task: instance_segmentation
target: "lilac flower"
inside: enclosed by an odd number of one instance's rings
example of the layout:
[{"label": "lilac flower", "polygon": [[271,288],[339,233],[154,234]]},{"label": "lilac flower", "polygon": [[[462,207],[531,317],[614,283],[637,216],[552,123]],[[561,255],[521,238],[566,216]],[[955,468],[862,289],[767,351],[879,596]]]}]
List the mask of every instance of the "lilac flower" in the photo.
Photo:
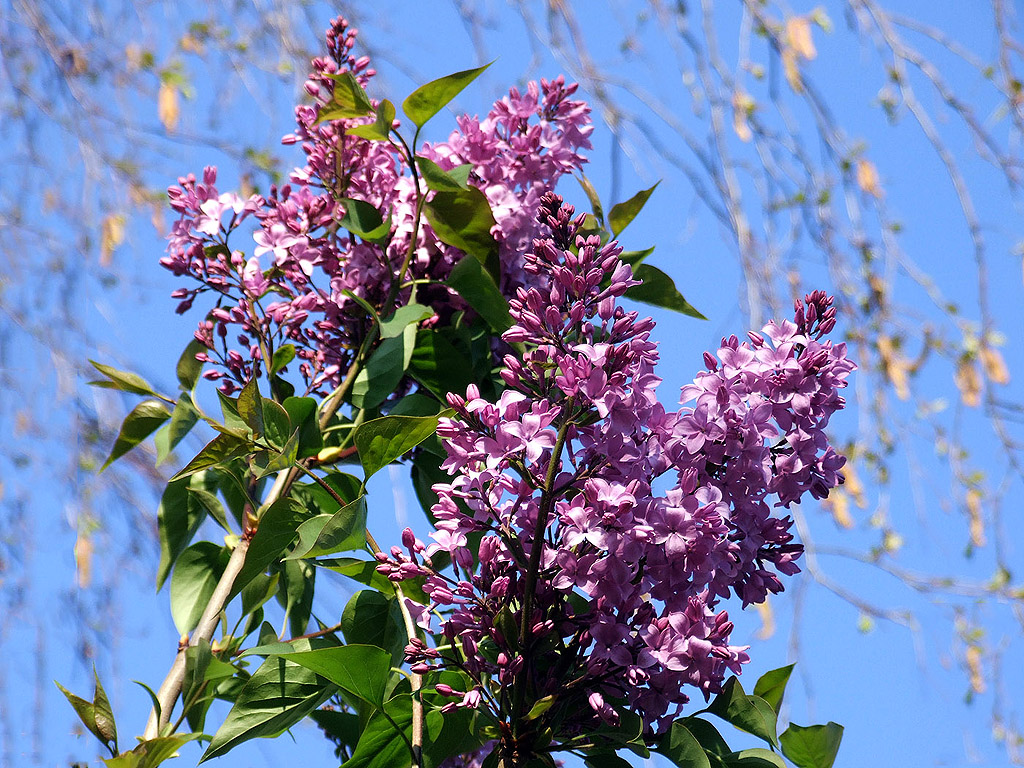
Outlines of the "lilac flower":
[{"label": "lilac flower", "polygon": [[[296,348],[297,366],[311,391],[323,391],[339,384],[372,326],[360,300],[373,306],[384,316],[411,299],[410,289],[395,291],[392,286],[409,250],[419,196],[429,194],[425,187],[417,189],[405,157],[388,142],[367,140],[345,133],[352,126],[374,118],[317,121],[333,97],[336,74],[350,72],[364,88],[375,74],[367,57],[355,55],[356,33],[341,17],[327,30],[327,55],[314,59],[305,89],[314,102],[296,107],[296,130],[282,141],[300,146],[306,162],[290,174],[289,183],[244,201],[234,194],[217,192],[215,168],[206,169],[202,182],[187,176],[168,192],[172,207],[179,215],[168,237],[168,255],[160,262],[176,275],[192,277],[198,287],[176,291],[180,313],[190,309],[198,295],[213,291],[219,307],[240,309],[217,318],[216,324],[239,325],[244,335],[261,340],[269,351],[288,343]],[[492,207],[497,225],[493,233],[499,244],[503,286],[509,293],[533,279],[523,271],[523,254],[539,231],[536,219],[542,192],[554,188],[560,176],[580,170],[591,129],[588,106],[573,98],[576,88],[560,79],[529,84],[523,94],[514,89],[481,120],[464,115],[446,142],[422,147],[420,153],[448,169],[470,163],[469,182],[483,191]],[[468,306],[442,284],[464,253],[439,241],[428,224],[420,222],[408,276],[432,284],[419,289],[415,299],[436,309],[435,323]],[[232,348],[235,331],[211,334],[200,334],[209,345],[204,361],[219,367],[225,391],[242,384],[261,366],[245,348]],[[344,197],[364,201],[392,220],[392,231],[384,245],[365,242],[343,229]],[[235,233],[251,213],[257,221],[252,256],[233,256]]]},{"label": "lilac flower", "polygon": [[[773,516],[773,505],[784,507],[808,493],[819,497],[842,481],[842,461],[822,432],[831,414],[845,404],[837,393],[854,367],[842,346],[821,339],[831,317],[830,298],[814,293],[798,309],[796,323],[771,324],[747,343],[730,336],[682,394],[689,406],[670,413],[657,401],[656,347],[649,337],[654,323],[616,305],[634,279],[615,244],[577,235],[582,221],[557,196],[545,194],[539,220],[550,232],[523,258],[523,273],[536,278],[509,302],[514,322],[504,339],[526,344],[526,354],[506,357],[502,377],[509,388],[495,404],[483,399],[474,387],[448,401],[457,414],[439,425],[452,481],[435,485],[437,529],[421,560],[417,553],[382,559],[378,570],[400,580],[413,566],[427,575],[425,590],[444,619],[440,630],[450,651],[411,645],[407,652],[417,669],[457,666],[494,695],[478,700],[496,718],[508,717],[492,703],[555,697],[553,716],[564,736],[614,721],[626,707],[639,713],[650,730],[662,729],[682,710],[694,688],[707,698],[748,660],[745,646],[731,644],[732,625],[719,603],[735,594],[747,605],[783,588],[780,576],[796,573],[801,547],[793,542],[790,518]],[[452,555],[452,574],[433,568],[430,556],[441,549]],[[655,492],[654,480],[666,474],[676,482],[666,493]],[[527,108],[513,98],[505,107],[512,117]],[[483,532],[474,549],[468,534]]]}]

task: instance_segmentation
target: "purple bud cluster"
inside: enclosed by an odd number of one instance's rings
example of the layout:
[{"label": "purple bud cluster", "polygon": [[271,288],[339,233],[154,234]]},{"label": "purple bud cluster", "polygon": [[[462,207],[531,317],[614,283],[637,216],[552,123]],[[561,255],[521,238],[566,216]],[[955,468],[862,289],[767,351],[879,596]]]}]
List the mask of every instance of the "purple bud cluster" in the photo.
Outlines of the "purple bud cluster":
[{"label": "purple bud cluster", "polygon": [[[508,388],[495,403],[483,399],[476,387],[448,399],[456,414],[439,425],[451,482],[434,486],[436,528],[428,547],[407,531],[401,548],[379,558],[378,570],[396,581],[423,575],[432,606],[411,606],[426,629],[433,609],[443,616],[437,648],[417,641],[407,649],[415,672],[447,667],[465,670],[477,684],[452,702],[453,707],[489,707],[500,720],[516,686],[526,686],[528,703],[554,695],[564,736],[618,721],[624,707],[637,712],[652,731],[664,728],[680,712],[693,687],[706,697],[720,690],[727,672],[739,673],[748,647],[731,644],[732,623],[719,603],[735,594],[747,605],[783,589],[779,576],[795,574],[802,547],[793,541],[791,518],[772,514],[808,493],[820,497],[842,481],[840,457],[822,432],[831,414],[845,405],[838,393],[853,368],[844,346],[821,339],[834,322],[829,297],[814,293],[798,307],[797,322],[772,323],[746,343],[730,337],[682,395],[685,408],[667,412],[656,396],[658,353],[650,335],[655,323],[619,306],[619,298],[636,282],[617,245],[577,234],[583,221],[553,193],[543,196],[539,221],[550,231],[524,258],[524,272],[542,278],[518,290],[510,306],[515,324],[503,338],[525,345],[525,354],[505,357],[502,375]],[[452,565],[444,570],[433,566],[442,551]]]},{"label": "purple bud cluster", "polygon": [[[169,236],[168,253],[160,262],[177,276],[189,276],[196,284],[174,291],[179,313],[189,310],[200,293],[215,296],[215,308],[199,326],[195,336],[207,349],[199,358],[212,366],[203,374],[229,392],[260,371],[262,360],[283,344],[295,345],[298,368],[309,390],[321,392],[339,383],[372,324],[361,302],[368,302],[383,316],[410,299],[410,288],[399,291],[391,307],[392,286],[410,249],[418,198],[429,193],[421,182],[418,190],[407,158],[391,143],[346,134],[353,126],[374,121],[374,117],[320,120],[332,103],[338,75],[349,72],[364,88],[375,74],[368,57],[353,54],[357,33],[340,17],[327,32],[327,56],[314,59],[305,88],[313,103],[296,107],[296,131],[283,138],[284,144],[300,144],[306,164],[292,172],[288,184],[245,198],[216,190],[216,169],[207,168],[201,182],[190,174],[169,190],[172,208],[180,215]],[[576,88],[560,79],[530,83],[524,94],[513,88],[482,120],[464,115],[446,143],[424,145],[419,152],[447,170],[470,163],[469,182],[484,191],[497,221],[492,233],[499,245],[505,289],[529,283],[521,257],[538,232],[536,218],[542,191],[553,188],[561,176],[581,169],[591,127],[588,105],[572,98]],[[420,223],[406,279],[434,280],[414,297],[444,317],[466,305],[441,284],[463,253],[439,241],[428,224]],[[391,231],[381,243],[368,242],[345,229],[346,199],[364,200],[392,222]],[[235,244],[251,236],[254,246]]]}]

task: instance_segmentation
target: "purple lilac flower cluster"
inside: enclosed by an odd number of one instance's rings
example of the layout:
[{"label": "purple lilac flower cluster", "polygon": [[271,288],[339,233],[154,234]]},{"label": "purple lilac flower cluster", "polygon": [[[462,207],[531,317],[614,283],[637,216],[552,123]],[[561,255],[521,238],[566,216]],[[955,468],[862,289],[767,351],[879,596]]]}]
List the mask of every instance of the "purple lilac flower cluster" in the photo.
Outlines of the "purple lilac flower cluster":
[{"label": "purple lilac flower cluster", "polygon": [[[357,32],[339,17],[327,32],[328,55],[314,60],[305,88],[314,103],[296,107],[297,128],[283,143],[300,144],[307,162],[291,174],[290,183],[247,199],[216,190],[216,169],[206,168],[201,182],[190,175],[169,190],[172,208],[180,215],[169,236],[168,255],[160,262],[176,275],[192,277],[199,285],[175,291],[179,312],[188,311],[199,294],[213,292],[217,303],[195,334],[208,351],[198,357],[212,366],[203,374],[230,392],[260,370],[261,361],[282,344],[294,344],[301,374],[313,392],[336,385],[347,370],[371,323],[359,301],[368,302],[385,317],[394,306],[386,306],[411,242],[418,199],[428,191],[417,187],[405,156],[394,144],[348,135],[345,131],[374,117],[321,121],[321,114],[332,103],[337,75],[350,72],[364,88],[375,74],[368,58],[353,55]],[[514,89],[482,121],[465,115],[446,142],[422,147],[420,153],[447,169],[471,163],[469,182],[484,191],[497,221],[492,233],[499,245],[504,287],[510,290],[529,281],[522,268],[522,255],[537,234],[536,216],[542,190],[553,189],[561,175],[580,169],[591,129],[588,105],[572,98],[576,88],[560,79],[529,84],[524,94]],[[440,242],[428,224],[421,222],[406,279],[444,280],[463,253]],[[370,243],[348,233],[342,223],[346,213],[345,198],[368,202],[393,224],[384,244]],[[415,297],[444,316],[464,304],[449,290],[432,286]],[[251,214],[256,224],[251,257],[228,240]],[[395,307],[408,302],[411,288],[397,292]],[[250,227],[237,236],[250,237]]]},{"label": "purple lilac flower cluster", "polygon": [[[830,297],[815,292],[799,304],[795,322],[772,323],[745,343],[730,337],[682,395],[688,406],[670,413],[657,401],[656,346],[649,338],[655,323],[617,305],[626,290],[637,283],[615,244],[577,235],[583,219],[553,194],[546,194],[539,219],[551,232],[524,258],[524,271],[546,278],[518,291],[510,306],[515,324],[503,338],[527,345],[523,357],[506,356],[502,376],[508,387],[496,402],[484,401],[474,387],[448,401],[457,414],[439,425],[452,482],[434,485],[436,528],[428,547],[409,531],[377,568],[395,581],[424,575],[433,610],[441,610],[443,643],[433,648],[415,639],[407,650],[415,672],[446,666],[465,670],[477,684],[469,691],[437,690],[453,697],[450,707],[488,707],[497,719],[518,688],[525,685],[527,704],[554,695],[564,736],[618,721],[623,706],[639,713],[650,730],[662,729],[682,710],[692,686],[708,697],[748,660],[745,647],[730,644],[731,623],[719,603],[734,593],[747,605],[783,588],[779,575],[795,573],[802,546],[793,542],[791,518],[775,516],[769,499],[785,507],[807,492],[821,497],[841,481],[842,458],[829,445],[823,431],[831,414],[845,405],[838,393],[853,368],[844,347],[822,339],[835,323]],[[450,556],[452,574],[433,567],[434,558],[442,551]],[[662,494],[652,485],[666,475],[672,486]],[[429,628],[430,610],[410,604]]]}]

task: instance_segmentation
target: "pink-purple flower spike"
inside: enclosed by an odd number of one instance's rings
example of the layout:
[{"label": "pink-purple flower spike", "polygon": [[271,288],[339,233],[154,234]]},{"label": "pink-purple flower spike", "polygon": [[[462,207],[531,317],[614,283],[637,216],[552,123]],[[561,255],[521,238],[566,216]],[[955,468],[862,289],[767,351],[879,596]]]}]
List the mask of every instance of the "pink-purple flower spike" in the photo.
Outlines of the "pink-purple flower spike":
[{"label": "pink-purple flower spike", "polygon": [[[396,581],[424,575],[432,609],[440,610],[446,646],[431,648],[416,640],[407,650],[415,672],[446,666],[466,670],[478,683],[471,691],[439,691],[452,699],[449,708],[489,706],[500,719],[499,705],[513,685],[528,685],[531,702],[552,694],[564,708],[566,734],[617,721],[622,706],[639,713],[650,730],[663,729],[683,709],[693,688],[709,697],[748,660],[747,647],[730,644],[732,625],[720,603],[734,594],[748,605],[784,588],[780,576],[795,574],[802,547],[793,541],[791,518],[772,514],[805,495],[822,496],[841,481],[843,461],[822,432],[831,414],[845,405],[838,392],[854,367],[843,345],[821,339],[835,322],[830,298],[817,292],[798,305],[795,322],[772,323],[746,343],[729,337],[682,394],[684,408],[669,413],[657,400],[657,346],[649,339],[654,323],[620,307],[617,301],[635,281],[616,244],[577,235],[582,219],[550,192],[542,197],[539,221],[550,231],[524,259],[524,272],[538,278],[510,303],[514,323],[503,338],[527,345],[523,357],[506,356],[502,376],[508,388],[495,403],[483,399],[475,387],[448,398],[457,415],[439,425],[452,482],[434,486],[436,529],[429,547],[407,531],[401,548],[381,557],[380,571]],[[451,572],[434,569],[431,558],[442,550],[451,557]],[[410,603],[425,627],[431,612]],[[670,478],[668,491],[654,490],[656,478]],[[531,562],[540,566],[531,585]]]},{"label": "pink-purple flower spike", "polygon": [[[409,248],[418,193],[405,156],[393,144],[347,135],[346,130],[374,117],[318,121],[322,109],[331,102],[336,74],[350,72],[365,88],[375,74],[367,57],[353,54],[357,32],[339,17],[328,32],[328,56],[315,59],[305,89],[314,103],[296,107],[297,130],[283,139],[286,144],[300,144],[306,164],[292,172],[288,184],[246,199],[216,190],[216,169],[206,168],[202,182],[189,175],[168,191],[173,209],[180,214],[169,235],[168,254],[160,262],[176,275],[193,277],[197,285],[175,291],[179,313],[189,310],[200,293],[216,296],[216,311],[201,323],[195,337],[208,349],[201,359],[211,365],[205,373],[229,393],[262,369],[260,338],[268,349],[288,343],[295,345],[298,368],[311,391],[328,391],[344,376],[371,324],[355,297],[369,302],[385,317],[394,307],[386,306],[392,285]],[[560,78],[529,84],[523,94],[515,89],[497,103],[483,120],[463,115],[446,142],[421,147],[419,152],[446,170],[471,163],[469,181],[484,193],[494,213],[504,289],[509,292],[530,282],[521,258],[539,232],[537,213],[542,193],[554,188],[561,176],[580,170],[592,127],[586,103],[572,98],[577,88]],[[439,241],[425,221],[419,229],[408,278],[436,281],[415,296],[445,318],[465,304],[442,284],[463,253]],[[342,198],[364,200],[393,222],[390,240],[382,247],[350,236],[341,224],[346,212]],[[237,231],[251,214],[255,218],[256,232]],[[397,295],[396,307],[408,302],[411,293],[406,289]]]}]

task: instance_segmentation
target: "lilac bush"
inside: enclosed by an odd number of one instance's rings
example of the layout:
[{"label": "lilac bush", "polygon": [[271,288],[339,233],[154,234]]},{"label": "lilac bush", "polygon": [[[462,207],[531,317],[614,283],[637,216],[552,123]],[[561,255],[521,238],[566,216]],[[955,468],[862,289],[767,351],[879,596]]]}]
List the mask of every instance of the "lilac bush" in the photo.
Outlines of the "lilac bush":
[{"label": "lilac bush", "polygon": [[[561,77],[512,90],[482,118],[463,115],[445,142],[419,144],[420,129],[485,68],[457,72],[417,88],[402,104],[408,129],[390,101],[366,94],[375,72],[354,50],[357,33],[339,18],[327,33],[327,56],[315,60],[288,144],[299,144],[305,159],[284,184],[247,196],[221,191],[212,167],[168,190],[176,220],[162,265],[192,283],[175,291],[180,313],[205,302],[206,314],[177,367],[180,392],[165,396],[136,375],[97,364],[105,386],[148,398],[127,415],[108,465],[155,431],[159,457],[167,459],[197,423],[213,428],[214,438],[168,482],[157,519],[161,550],[157,586],[170,579],[171,614],[181,635],[138,747],[120,754],[112,710],[99,682],[92,703],[65,691],[87,728],[111,751],[110,766],[156,766],[190,740],[209,741],[202,760],[219,757],[250,738],[274,736],[310,715],[334,743],[345,768],[523,768],[565,750],[603,761],[623,747],[646,757],[656,748],[682,768],[750,757],[778,765],[780,758],[764,750],[734,754],[701,713],[712,713],[786,751],[839,747],[840,726],[793,727],[777,735],[777,710],[791,667],[768,672],[749,697],[734,677],[749,660],[747,646],[735,644],[725,602],[761,603],[797,571],[801,550],[784,509],[809,494],[820,499],[842,481],[843,460],[824,434],[853,366],[844,346],[824,339],[836,322],[831,298],[817,291],[797,304],[795,317],[741,340],[730,336],[682,393],[683,408],[668,411],[658,400],[654,322],[620,306],[629,297],[699,317],[667,275],[612,242],[593,186],[581,179],[595,213],[579,216],[552,191],[561,177],[580,171],[592,126],[587,106]],[[405,458],[435,526],[428,546],[407,529],[400,545],[383,552],[367,528],[369,478]],[[362,586],[332,620],[314,613],[315,576],[326,568]],[[617,233],[637,215],[653,188],[610,208],[607,225]],[[217,382],[222,418],[205,413],[195,392],[201,378]],[[217,697],[233,705],[211,738],[205,720]],[[225,530],[212,541],[193,541],[207,518]],[[266,618],[273,597],[283,608],[280,633]],[[710,705],[698,713],[684,709],[696,691]],[[342,470],[358,460],[362,478]]]},{"label": "lilac bush", "polygon": [[[424,575],[430,606],[410,605],[429,629],[431,611],[440,611],[442,643],[434,648],[416,640],[407,651],[415,672],[447,667],[467,672],[475,686],[464,691],[438,686],[454,707],[484,708],[495,721],[520,725],[525,707],[550,699],[562,740],[589,739],[600,724],[616,725],[626,708],[640,714],[649,733],[667,730],[695,688],[705,698],[721,691],[724,677],[748,662],[747,647],[730,644],[732,625],[720,603],[735,594],[746,606],[784,589],[779,576],[795,574],[802,547],[793,541],[791,518],[774,513],[809,493],[820,498],[842,481],[843,458],[830,446],[823,430],[832,414],[845,405],[839,392],[853,368],[844,346],[822,339],[835,323],[830,297],[815,292],[798,305],[794,322],[771,323],[744,343],[730,336],[682,394],[686,408],[670,412],[657,400],[657,346],[649,339],[654,323],[617,303],[635,281],[616,244],[578,235],[584,220],[554,194],[546,194],[539,219],[550,230],[524,258],[524,271],[541,278],[534,287],[520,288],[510,306],[515,324],[502,338],[529,349],[521,358],[506,355],[501,375],[508,387],[495,403],[484,400],[476,389],[447,398],[456,415],[439,424],[452,482],[434,485],[436,529],[429,547],[406,531],[402,549],[379,555],[379,571],[398,581]],[[509,755],[524,748],[518,732],[503,733]],[[432,566],[441,552],[450,558],[451,572]],[[666,491],[655,487],[660,478],[668,479]]]}]

